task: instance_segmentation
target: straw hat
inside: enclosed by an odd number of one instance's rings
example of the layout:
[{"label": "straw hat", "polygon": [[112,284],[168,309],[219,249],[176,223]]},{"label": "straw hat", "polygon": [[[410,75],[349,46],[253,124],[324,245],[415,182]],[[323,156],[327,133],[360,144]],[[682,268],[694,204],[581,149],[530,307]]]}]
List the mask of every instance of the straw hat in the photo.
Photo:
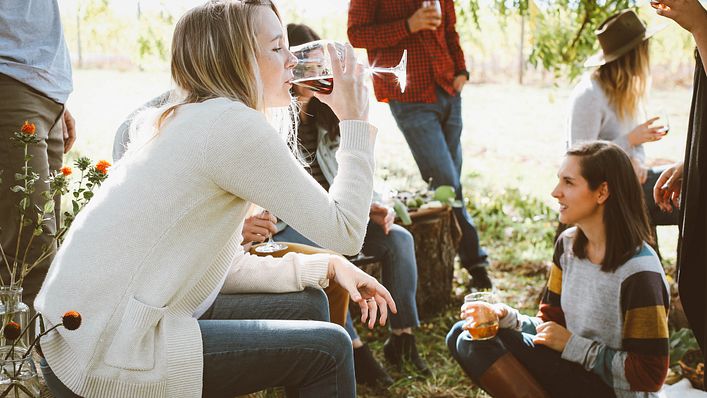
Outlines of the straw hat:
[{"label": "straw hat", "polygon": [[648,30],[645,24],[641,21],[633,10],[624,10],[610,17],[602,23],[595,32],[601,48],[599,52],[589,58],[583,66],[590,67],[600,66],[619,58],[656,33],[666,27],[666,25],[661,25]]}]

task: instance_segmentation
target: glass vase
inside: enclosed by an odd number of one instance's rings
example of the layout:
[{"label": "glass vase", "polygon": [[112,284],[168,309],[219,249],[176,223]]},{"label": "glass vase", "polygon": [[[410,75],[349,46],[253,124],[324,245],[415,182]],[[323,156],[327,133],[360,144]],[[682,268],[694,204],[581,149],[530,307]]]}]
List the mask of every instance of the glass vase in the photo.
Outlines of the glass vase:
[{"label": "glass vase", "polygon": [[37,370],[31,355],[23,356],[27,352],[26,348],[6,346],[2,346],[0,350],[0,397],[27,398],[39,398],[41,393],[40,388],[40,382],[38,377]]},{"label": "glass vase", "polygon": [[[3,332],[6,326],[9,322],[13,322],[17,323],[22,331],[28,326],[30,315],[30,310],[28,306],[22,302],[22,293],[23,289],[20,287],[0,286],[0,320],[2,323],[0,326],[0,347],[12,345],[14,341],[8,341],[5,337]],[[29,330],[16,342],[16,347],[22,347],[27,348],[29,345]]]}]

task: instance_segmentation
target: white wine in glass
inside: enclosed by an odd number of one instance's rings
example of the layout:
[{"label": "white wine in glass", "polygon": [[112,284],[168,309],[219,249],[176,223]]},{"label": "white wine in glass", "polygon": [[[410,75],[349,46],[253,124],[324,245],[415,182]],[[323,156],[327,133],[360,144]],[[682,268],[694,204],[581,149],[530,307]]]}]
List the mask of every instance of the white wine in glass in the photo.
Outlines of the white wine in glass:
[{"label": "white wine in glass", "polygon": [[[297,58],[298,62],[293,71],[294,77],[292,83],[299,86],[324,94],[331,94],[334,85],[331,59],[327,47],[328,43],[334,45],[339,58],[343,63],[345,54],[345,48],[342,43],[326,40],[319,40],[292,47],[290,50]],[[397,79],[401,92],[404,92],[407,84],[407,50],[404,50],[400,61],[397,66],[391,67],[365,66],[366,71],[371,74],[393,74]]]}]

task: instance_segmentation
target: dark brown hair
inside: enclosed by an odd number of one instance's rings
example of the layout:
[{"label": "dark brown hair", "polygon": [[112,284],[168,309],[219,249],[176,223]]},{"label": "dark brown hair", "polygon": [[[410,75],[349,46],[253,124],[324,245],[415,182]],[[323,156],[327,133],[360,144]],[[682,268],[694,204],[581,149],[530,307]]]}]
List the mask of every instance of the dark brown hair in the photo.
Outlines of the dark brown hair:
[{"label": "dark brown hair", "polygon": [[[328,132],[329,138],[333,140],[339,135],[339,120],[329,106],[325,105],[315,97],[312,97],[306,106],[306,113],[311,116],[311,121],[323,129]],[[322,39],[312,28],[304,24],[287,24],[287,32],[290,46],[295,46]]]},{"label": "dark brown hair", "polygon": [[[567,151],[566,156],[578,156],[582,175],[587,181],[590,189],[594,191],[603,183],[607,183],[609,195],[605,203],[603,218],[606,236],[605,256],[602,261],[602,271],[611,272],[632,258],[645,242],[652,243],[653,239],[651,235],[643,192],[628,155],[618,146],[612,143],[603,141],[594,141],[576,146]],[[573,251],[578,258],[587,258],[586,248],[588,241],[586,236],[578,227],[573,246]]]}]

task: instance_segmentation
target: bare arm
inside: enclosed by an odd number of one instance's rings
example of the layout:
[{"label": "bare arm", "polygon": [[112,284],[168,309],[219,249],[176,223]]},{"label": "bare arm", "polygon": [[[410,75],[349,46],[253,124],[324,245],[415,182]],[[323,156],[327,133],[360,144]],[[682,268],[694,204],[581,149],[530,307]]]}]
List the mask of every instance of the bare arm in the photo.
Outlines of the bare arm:
[{"label": "bare arm", "polygon": [[656,12],[660,15],[672,19],[693,35],[703,64],[703,68],[707,71],[707,12],[697,0],[661,0],[660,5],[656,6]]}]

